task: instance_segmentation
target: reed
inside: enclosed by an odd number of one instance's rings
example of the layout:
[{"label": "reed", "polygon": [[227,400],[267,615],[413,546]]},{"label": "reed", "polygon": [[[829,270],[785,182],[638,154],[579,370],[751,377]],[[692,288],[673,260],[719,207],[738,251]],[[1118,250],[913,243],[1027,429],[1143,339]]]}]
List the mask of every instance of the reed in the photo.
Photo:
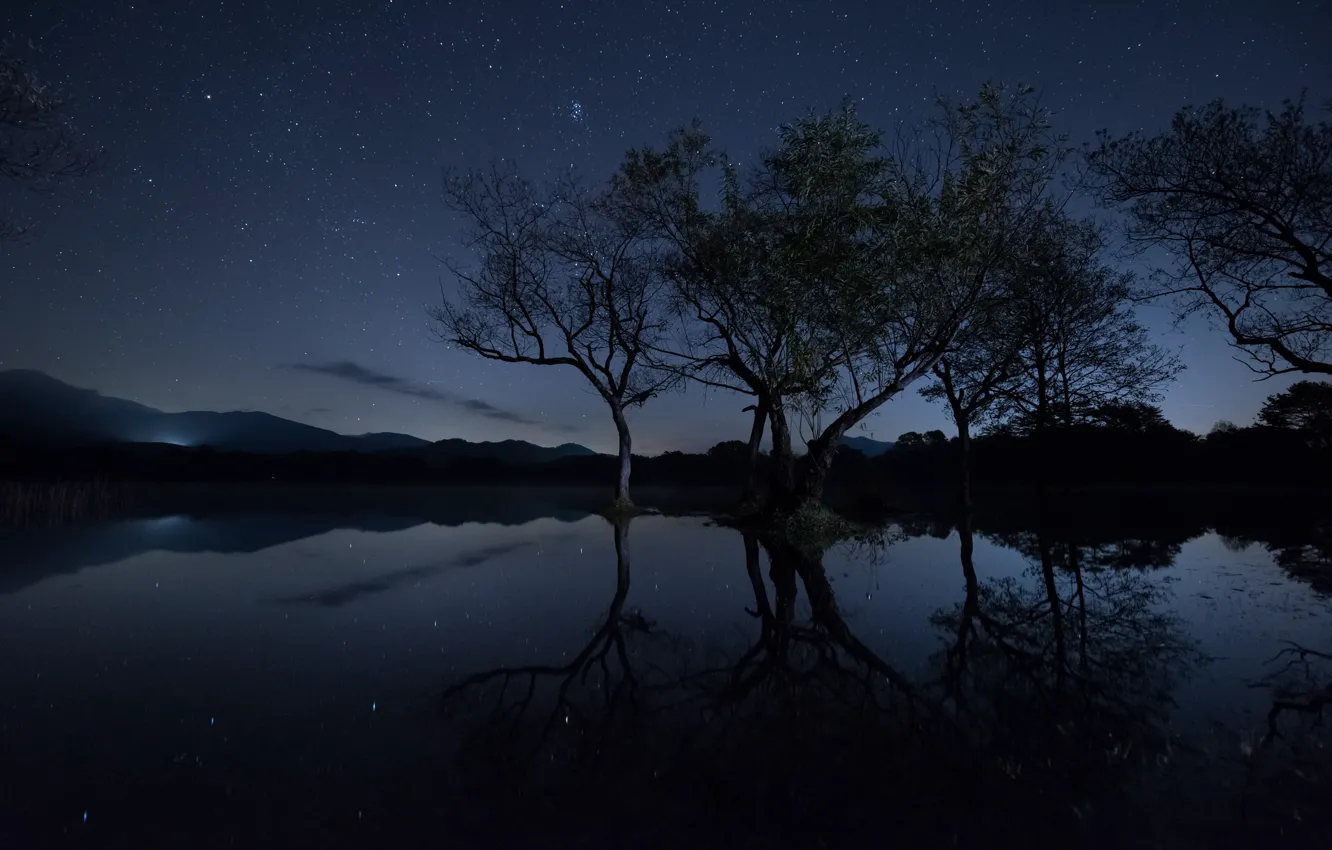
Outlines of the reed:
[{"label": "reed", "polygon": [[87,520],[105,518],[123,506],[124,499],[121,490],[102,480],[45,483],[33,482],[0,482],[0,528],[48,527]]}]

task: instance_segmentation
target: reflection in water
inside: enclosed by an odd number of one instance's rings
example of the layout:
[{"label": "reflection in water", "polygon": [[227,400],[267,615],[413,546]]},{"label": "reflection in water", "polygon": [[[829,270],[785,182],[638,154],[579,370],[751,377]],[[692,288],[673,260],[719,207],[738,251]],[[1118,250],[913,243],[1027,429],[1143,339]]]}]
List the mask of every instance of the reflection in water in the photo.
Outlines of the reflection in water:
[{"label": "reflection in water", "polygon": [[1230,551],[1202,525],[1067,515],[1062,517],[979,517],[958,527],[934,517],[901,522],[881,548],[839,546],[821,553],[695,519],[647,516],[613,525],[594,515],[575,522],[421,524],[407,517],[235,516],[110,524],[57,535],[0,536],[0,836],[0,846],[47,846],[68,838],[87,846],[194,846],[278,843],[288,846],[420,846],[422,831],[448,846],[799,846],[1282,845],[1327,834],[1328,724],[1319,725],[1332,675],[1328,602],[1282,572],[1279,552],[1318,541],[1305,526],[1227,520],[1226,533],[1273,546]]},{"label": "reflection in water", "polygon": [[452,568],[480,566],[494,559],[528,547],[531,543],[515,542],[486,547],[476,551],[462,553],[439,563],[406,568],[368,578],[342,584],[305,595],[282,597],[278,601],[285,604],[307,603],[327,607],[340,607],[374,594],[383,593],[402,585],[428,579]]},{"label": "reflection in water", "polygon": [[[730,828],[738,837],[779,839],[793,830],[824,840],[863,834],[891,815],[894,832],[925,841],[975,840],[1011,825],[1013,807],[1039,805],[1043,814],[1022,831],[1025,842],[1075,832],[1088,840],[1120,839],[1141,823],[1125,816],[1129,802],[1112,793],[1131,781],[1132,770],[1167,766],[1172,742],[1164,726],[1174,682],[1202,660],[1178,618],[1168,612],[1169,593],[1143,573],[1104,566],[1075,547],[1057,547],[1044,536],[1034,538],[1033,581],[977,579],[970,526],[958,529],[966,596],[956,608],[936,612],[931,622],[948,637],[932,671],[915,682],[864,643],[844,618],[821,557],[776,539],[740,534],[757,635],[742,651],[706,653],[657,629],[644,615],[622,612],[629,585],[628,525],[616,524],[616,589],[605,619],[582,651],[565,663],[496,669],[468,676],[446,690],[443,700],[455,718],[471,716],[475,724],[463,768],[483,780],[475,787],[479,830],[509,830],[520,813],[494,805],[500,788],[523,788],[511,801],[543,801],[543,828],[600,834],[582,802],[613,791],[640,818],[675,811],[667,825],[654,820],[654,831],[699,829],[704,821]],[[797,615],[802,589],[809,614]],[[760,561],[766,552],[769,569],[765,582]]]},{"label": "reflection in water", "polygon": [[1164,585],[1133,569],[1105,566],[1106,559],[1072,544],[1056,545],[1045,532],[1037,532],[1013,543],[1029,560],[1029,581],[1008,577],[982,582],[977,579],[970,519],[963,519],[958,528],[966,595],[959,607],[936,613],[932,621],[951,636],[941,659],[941,686],[960,720],[988,759],[995,760],[1017,785],[1043,796],[1057,794],[1080,811],[1099,793],[1124,780],[1123,770],[1166,765],[1172,751],[1171,735],[1164,725],[1172,708],[1171,693],[1179,679],[1203,660],[1179,617],[1170,612],[1171,596]]}]

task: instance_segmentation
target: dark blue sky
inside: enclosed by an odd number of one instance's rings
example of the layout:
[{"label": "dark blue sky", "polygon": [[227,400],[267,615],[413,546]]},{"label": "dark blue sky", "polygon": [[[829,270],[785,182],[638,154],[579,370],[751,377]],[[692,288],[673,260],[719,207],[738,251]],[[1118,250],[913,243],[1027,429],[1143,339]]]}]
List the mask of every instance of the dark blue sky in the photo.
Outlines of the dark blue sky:
[{"label": "dark blue sky", "polygon": [[[166,409],[259,409],[348,433],[393,429],[431,438],[571,440],[608,450],[615,434],[601,401],[565,370],[485,363],[431,342],[423,308],[438,299],[443,270],[434,257],[460,252],[439,195],[441,165],[482,166],[494,157],[512,157],[534,176],[571,164],[595,176],[609,173],[627,147],[660,142],[669,129],[696,116],[740,160],[774,141],[774,127],[810,108],[826,109],[847,95],[863,100],[862,115],[882,127],[924,116],[934,92],[968,95],[987,79],[1035,84],[1075,141],[1098,130],[1159,129],[1179,107],[1217,97],[1268,107],[1307,88],[1316,104],[1332,95],[1332,5],[1321,0],[1104,2],[767,0],[640,2],[615,0],[248,2],[10,0],[0,12],[0,32],[13,34],[36,70],[79,100],[72,117],[109,154],[103,172],[44,197],[4,195],[40,224],[26,244],[0,246],[0,368],[38,368],[64,380]],[[1163,409],[1180,426],[1205,432],[1218,418],[1250,422],[1262,398],[1285,384],[1256,383],[1219,336],[1194,325],[1172,333],[1167,312],[1151,308],[1143,316],[1170,346],[1183,346],[1188,370],[1166,396]],[[636,446],[645,451],[702,447],[747,433],[744,399],[691,392],[655,402],[635,418]],[[867,424],[876,438],[947,425],[945,416],[912,393],[890,403]]]}]

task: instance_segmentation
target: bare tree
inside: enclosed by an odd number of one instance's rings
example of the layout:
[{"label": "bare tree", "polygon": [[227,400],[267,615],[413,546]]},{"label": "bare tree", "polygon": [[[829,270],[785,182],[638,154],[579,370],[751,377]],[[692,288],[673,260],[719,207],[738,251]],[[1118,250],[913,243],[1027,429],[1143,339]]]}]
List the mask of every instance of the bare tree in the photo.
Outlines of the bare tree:
[{"label": "bare tree", "polygon": [[1109,267],[1101,260],[1106,250],[1104,235],[1095,225],[1052,213],[1042,231],[1030,271],[1018,283],[1009,302],[1009,317],[1018,338],[1018,355],[1011,368],[1012,380],[1004,382],[996,397],[997,413],[1019,432],[1034,433],[1094,420],[1098,411],[1110,403],[1157,401],[1160,390],[1183,368],[1176,357],[1152,342],[1134,315],[1131,294],[1132,278]]},{"label": "bare tree", "polygon": [[1304,101],[1286,102],[1279,112],[1265,114],[1251,108],[1227,108],[1219,99],[1198,110],[1186,108],[1176,114],[1168,131],[1152,137],[1139,133],[1114,140],[1105,134],[1087,156],[1089,185],[1103,203],[1127,207],[1127,239],[1133,248],[1164,248],[1173,265],[1156,273],[1147,297],[1178,296],[1181,316],[1199,312],[1220,320],[1252,369],[1265,376],[1291,372],[1332,374],[1332,151],[1332,124],[1306,122]]},{"label": "bare tree", "polygon": [[474,269],[449,261],[448,265],[459,284],[459,297],[429,310],[443,340],[485,358],[505,362],[577,369],[608,406],[618,434],[619,471],[615,489],[616,504],[628,508],[632,442],[627,413],[671,385],[678,376],[652,368],[646,356],[665,329],[659,309],[663,283],[651,244],[635,229],[608,215],[604,198],[569,178],[544,193],[503,164],[496,164],[488,172],[447,173],[443,192],[450,208],[462,216],[468,228],[468,245],[478,257]]},{"label": "bare tree", "polygon": [[[27,66],[8,46],[0,46],[0,176],[12,184],[31,189],[41,188],[56,180],[86,174],[96,166],[96,154],[86,148],[70,126],[66,116],[69,100],[30,71]],[[0,242],[17,239],[26,232],[26,225],[9,218],[0,218]]]}]

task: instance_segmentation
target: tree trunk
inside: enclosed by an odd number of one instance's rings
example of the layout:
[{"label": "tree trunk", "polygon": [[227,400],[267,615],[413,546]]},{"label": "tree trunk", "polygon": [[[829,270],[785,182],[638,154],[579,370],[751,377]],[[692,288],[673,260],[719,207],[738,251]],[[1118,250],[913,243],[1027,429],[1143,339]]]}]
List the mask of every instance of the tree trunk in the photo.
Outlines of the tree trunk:
[{"label": "tree trunk", "polygon": [[765,396],[759,395],[757,403],[753,406],[754,418],[748,445],[748,475],[741,498],[742,505],[747,506],[757,505],[759,498],[759,457],[761,441],[767,424],[769,404]]},{"label": "tree trunk", "polygon": [[631,467],[632,440],[628,424],[622,409],[613,408],[612,412],[618,435],[618,447],[619,469],[615,491],[615,502],[617,506],[624,507],[632,506],[629,490]]},{"label": "tree trunk", "polygon": [[[971,412],[967,410],[955,389],[950,366],[947,360],[941,358],[935,369],[935,373],[941,380],[954,421],[957,427],[958,439],[959,480],[958,509],[960,518],[968,520],[972,507],[970,480],[970,448],[971,444],[970,425]],[[969,546],[970,535],[968,523],[968,540],[965,545]],[[974,393],[972,399],[974,405],[975,399]]]},{"label": "tree trunk", "polygon": [[970,466],[971,438],[969,426],[965,417],[958,419],[959,467],[959,510],[962,516],[968,516],[972,509],[972,502]]},{"label": "tree trunk", "polygon": [[769,501],[772,506],[779,508],[788,508],[793,500],[795,485],[795,473],[789,426],[780,398],[775,397],[770,400],[770,415],[772,436],[772,458],[771,485],[769,489]]},{"label": "tree trunk", "polygon": [[817,503],[822,501],[826,480],[836,453],[846,429],[837,427],[835,423],[808,444],[808,450],[803,461],[794,496],[794,504]]}]

